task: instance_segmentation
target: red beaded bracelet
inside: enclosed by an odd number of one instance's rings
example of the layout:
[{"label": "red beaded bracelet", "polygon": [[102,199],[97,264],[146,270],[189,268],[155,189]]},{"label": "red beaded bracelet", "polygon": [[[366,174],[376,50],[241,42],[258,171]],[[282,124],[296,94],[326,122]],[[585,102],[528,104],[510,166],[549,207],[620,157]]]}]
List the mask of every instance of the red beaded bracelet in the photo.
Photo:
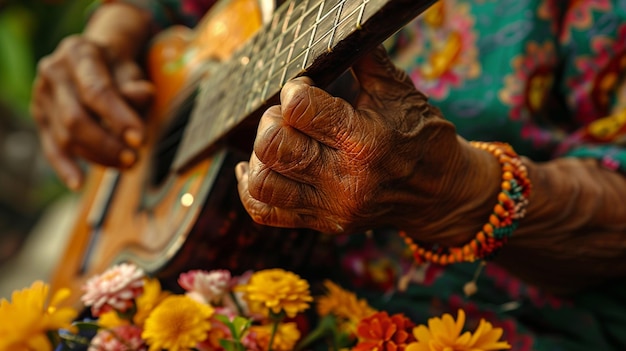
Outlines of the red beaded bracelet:
[{"label": "red beaded bracelet", "polygon": [[398,232],[404,239],[412,253],[416,263],[430,262],[442,265],[465,261],[472,262],[478,259],[490,258],[495,252],[505,244],[518,225],[518,220],[524,217],[530,194],[531,186],[527,171],[520,158],[510,145],[504,143],[470,142],[472,146],[489,152],[497,158],[501,166],[502,172],[501,190],[497,198],[497,203],[494,207],[488,221],[471,241],[460,247],[446,247],[434,244],[428,245],[419,245],[403,231]]}]

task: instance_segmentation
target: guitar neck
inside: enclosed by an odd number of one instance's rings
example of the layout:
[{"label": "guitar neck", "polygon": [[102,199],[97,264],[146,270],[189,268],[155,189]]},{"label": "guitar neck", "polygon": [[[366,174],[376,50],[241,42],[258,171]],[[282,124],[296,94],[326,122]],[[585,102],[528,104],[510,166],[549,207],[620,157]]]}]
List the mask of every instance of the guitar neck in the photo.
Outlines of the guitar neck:
[{"label": "guitar neck", "polygon": [[176,170],[184,169],[214,150],[215,146],[228,137],[246,120],[257,120],[267,107],[276,103],[280,90],[287,81],[298,76],[306,75],[312,78],[318,86],[325,86],[347,69],[362,55],[381,43],[433,4],[437,0],[291,0],[282,5],[276,12],[269,23],[231,58],[200,83],[196,101],[172,166]]}]

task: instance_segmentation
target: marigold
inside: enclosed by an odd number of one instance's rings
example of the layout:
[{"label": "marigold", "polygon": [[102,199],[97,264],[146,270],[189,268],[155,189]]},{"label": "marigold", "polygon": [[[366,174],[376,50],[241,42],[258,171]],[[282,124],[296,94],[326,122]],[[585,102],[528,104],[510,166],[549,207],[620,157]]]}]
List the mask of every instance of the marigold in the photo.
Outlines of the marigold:
[{"label": "marigold", "polygon": [[461,335],[465,321],[465,314],[463,310],[459,309],[456,322],[450,314],[444,314],[442,318],[430,318],[428,321],[428,327],[420,325],[413,329],[413,334],[418,342],[411,343],[406,349],[406,351],[444,351],[448,350],[461,351],[491,351],[509,349],[511,346],[505,341],[498,341],[503,333],[502,328],[493,328],[491,324],[482,319],[474,334],[468,331]]},{"label": "marigold", "polygon": [[156,307],[145,321],[144,329],[142,336],[147,342],[150,347],[150,351],[155,351],[165,349],[172,351],[188,350],[195,347],[199,343],[205,340],[211,327],[210,319],[214,312],[214,310],[211,306],[200,303],[184,295],[173,295],[166,298]]},{"label": "marigold", "polygon": [[[280,323],[278,326],[271,346],[273,351],[292,351],[300,338],[300,333],[295,322],[289,322],[287,323]],[[250,333],[256,335],[256,344],[260,350],[268,350],[273,326],[272,324],[256,326],[250,327]]]},{"label": "marigold", "polygon": [[408,318],[401,314],[397,314],[390,316],[384,310],[362,320],[357,327],[357,335],[359,339],[359,343],[353,348],[353,351],[392,350],[404,351],[410,342],[416,341],[410,332],[414,325]]},{"label": "marigold", "polygon": [[144,272],[138,267],[132,264],[123,263],[112,267],[100,275],[94,276],[87,281],[83,288],[85,292],[81,298],[86,307],[90,307],[93,315],[98,316],[102,313],[112,310],[124,312],[133,305],[133,299],[142,293]]},{"label": "marigold", "polygon": [[69,297],[70,293],[69,289],[62,289],[56,292],[48,304],[49,286],[40,281],[35,281],[30,288],[12,292],[11,303],[5,299],[0,299],[0,345],[0,350],[30,350],[47,351],[53,349],[46,335],[46,332],[61,329],[72,329],[71,324],[73,319],[77,316],[77,312],[72,308],[67,307],[59,308],[61,302]]},{"label": "marigold", "polygon": [[251,312],[263,312],[265,316],[269,315],[269,310],[278,315],[282,310],[290,317],[295,317],[296,314],[309,308],[309,304],[313,299],[310,294],[309,287],[309,283],[293,273],[280,269],[269,269],[255,272],[250,279],[247,285],[239,286],[238,290],[244,292],[244,297],[248,301]]},{"label": "marigold", "polygon": [[317,298],[316,304],[317,306],[317,311],[320,316],[324,316],[331,314],[338,318],[339,330],[352,334],[356,332],[356,328],[360,320],[373,314],[377,311],[369,306],[365,299],[358,299],[355,294],[344,289],[331,281],[327,280],[323,282],[327,290],[326,295]]},{"label": "marigold", "polygon": [[166,291],[162,291],[160,283],[158,279],[152,279],[144,278],[144,284],[143,293],[135,299],[136,308],[136,312],[132,319],[134,323],[139,326],[143,326],[149,315],[156,306],[167,297],[171,294]]}]

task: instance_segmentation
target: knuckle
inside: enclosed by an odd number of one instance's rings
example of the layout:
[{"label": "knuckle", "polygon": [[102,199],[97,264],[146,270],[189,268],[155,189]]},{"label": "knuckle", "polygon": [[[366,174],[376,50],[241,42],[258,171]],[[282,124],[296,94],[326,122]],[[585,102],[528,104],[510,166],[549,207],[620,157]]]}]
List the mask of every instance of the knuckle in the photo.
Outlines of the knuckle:
[{"label": "knuckle", "polygon": [[252,197],[257,200],[266,203],[271,203],[274,197],[275,190],[274,185],[275,182],[271,180],[271,170],[268,168],[262,168],[256,171],[251,171],[249,179],[249,192]]},{"label": "knuckle", "polygon": [[37,71],[38,75],[45,78],[49,77],[51,73],[57,70],[60,64],[61,60],[57,56],[53,55],[43,57],[38,63],[37,66]]},{"label": "knuckle", "polygon": [[86,41],[82,36],[78,35],[71,35],[67,37],[63,39],[62,39],[59,45],[59,49],[62,51],[74,51],[83,46],[86,42]]},{"label": "knuckle", "polygon": [[72,141],[71,134],[66,132],[67,131],[64,131],[57,134],[55,139],[56,143],[60,150],[69,151],[72,145]]},{"label": "knuckle", "polygon": [[68,132],[68,134],[74,135],[76,133],[80,133],[82,128],[82,121],[84,117],[81,112],[75,111],[68,111],[68,113],[64,114],[64,125]]},{"label": "knuckle", "polygon": [[108,92],[110,88],[109,84],[102,80],[92,79],[82,87],[81,91],[81,95],[84,101],[89,104],[92,104],[103,98],[104,95]]}]

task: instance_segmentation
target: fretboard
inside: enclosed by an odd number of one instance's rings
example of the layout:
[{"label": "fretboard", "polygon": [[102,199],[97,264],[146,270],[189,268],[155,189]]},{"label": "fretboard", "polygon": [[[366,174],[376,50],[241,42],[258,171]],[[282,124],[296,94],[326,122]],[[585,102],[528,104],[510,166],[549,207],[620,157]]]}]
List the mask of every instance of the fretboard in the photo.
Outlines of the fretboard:
[{"label": "fretboard", "polygon": [[261,29],[252,39],[216,70],[211,77],[201,82],[192,113],[173,163],[173,168],[179,170],[188,166],[196,160],[209,152],[246,120],[259,118],[261,113],[270,105],[276,103],[280,90],[287,81],[298,76],[306,75],[312,78],[318,86],[325,86],[342,73],[364,53],[374,48],[430,6],[435,0],[290,0],[278,9],[270,22]]}]

